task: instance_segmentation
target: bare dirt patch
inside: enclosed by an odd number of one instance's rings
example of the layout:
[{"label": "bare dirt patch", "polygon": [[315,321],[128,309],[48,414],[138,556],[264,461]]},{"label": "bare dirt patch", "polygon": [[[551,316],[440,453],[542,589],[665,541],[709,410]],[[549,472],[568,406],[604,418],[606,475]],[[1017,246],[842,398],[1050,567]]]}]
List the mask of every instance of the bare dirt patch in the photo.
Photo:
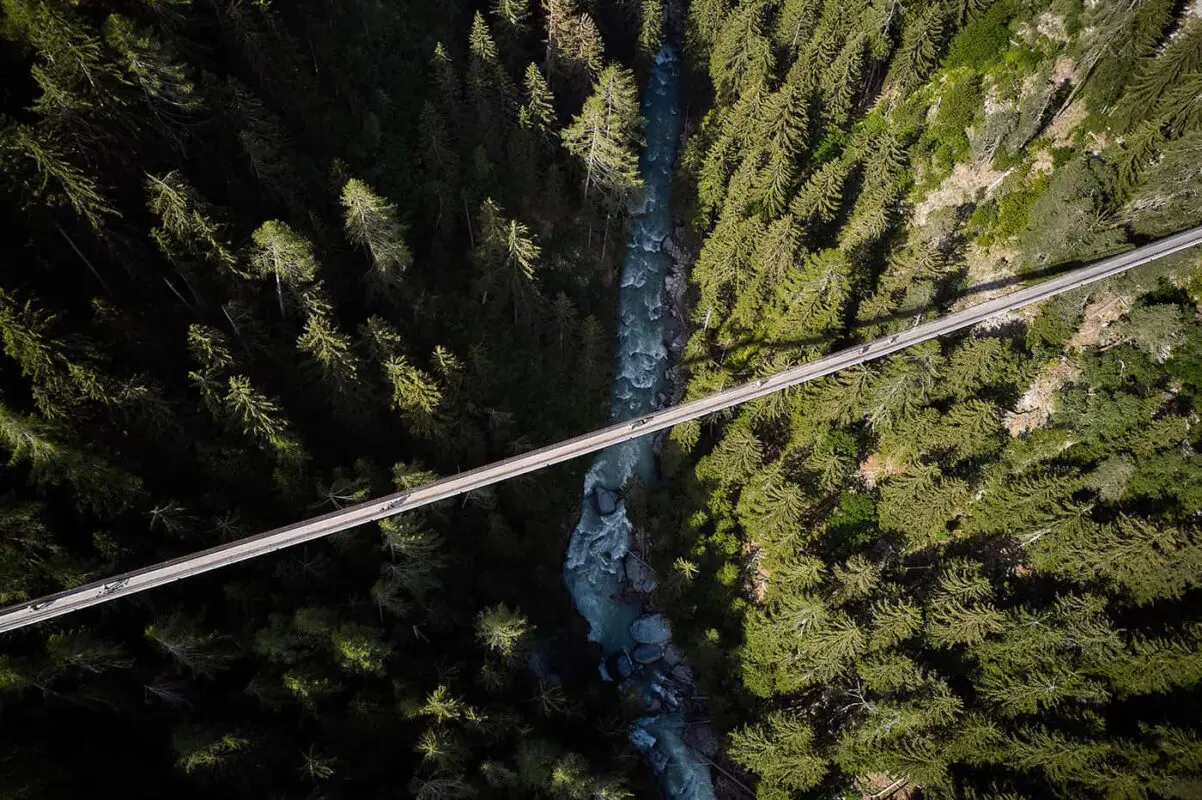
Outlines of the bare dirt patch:
[{"label": "bare dirt patch", "polygon": [[905,465],[890,462],[879,453],[872,453],[859,466],[858,472],[865,485],[869,488],[873,488],[883,479],[905,472]]},{"label": "bare dirt patch", "polygon": [[917,796],[918,788],[909,784],[908,779],[904,777],[898,777],[883,773],[870,773],[856,778],[855,787],[861,794],[862,800],[910,800]]},{"label": "bare dirt patch", "polygon": [[1079,351],[1092,347],[1101,347],[1112,343],[1114,338],[1108,330],[1109,326],[1123,316],[1131,308],[1131,299],[1108,291],[1100,293],[1092,298],[1084,310],[1084,321],[1079,329],[1066,343],[1066,350]]},{"label": "bare dirt patch", "polygon": [[930,192],[914,208],[913,221],[916,226],[923,226],[932,212],[945,207],[954,207],[977,201],[982,196],[986,196],[997,186],[1007,173],[993,169],[988,159],[970,163],[957,163],[950,175],[941,182],[939,186]]},{"label": "bare dirt patch", "polygon": [[1036,30],[1042,37],[1057,41],[1067,42],[1072,41],[1067,31],[1064,18],[1047,10],[1036,19]]},{"label": "bare dirt patch", "polygon": [[1066,383],[1078,376],[1081,371],[1078,365],[1066,358],[1060,360],[1047,366],[1033,382],[1030,388],[1017,402],[1014,410],[1006,413],[1004,421],[1011,437],[1015,438],[1045,425],[1055,409],[1056,392]]},{"label": "bare dirt patch", "polygon": [[1051,174],[1055,167],[1052,153],[1047,149],[1040,149],[1034,154],[1030,170],[1032,175],[1038,175]]},{"label": "bare dirt patch", "polygon": [[[1016,275],[1012,265],[1018,256],[1017,251],[1000,244],[984,247],[974,242],[970,244],[965,255],[967,267],[966,289],[962,297],[951,306],[953,312],[1014,292],[1017,288],[1013,280]],[[1021,311],[1006,313],[980,323],[979,327],[986,330],[996,329],[1022,317]]]},{"label": "bare dirt patch", "polygon": [[1058,56],[1054,63],[1051,75],[1049,80],[1055,85],[1060,85],[1066,82],[1076,83],[1079,79],[1075,60],[1064,55]]},{"label": "bare dirt patch", "polygon": [[742,548],[747,560],[745,569],[746,575],[744,589],[757,603],[762,605],[765,601],[770,575],[763,563],[763,551],[759,544],[753,541],[748,541]]},{"label": "bare dirt patch", "polygon": [[1083,101],[1075,100],[1056,115],[1045,131],[1045,135],[1055,147],[1063,147],[1072,145],[1077,128],[1088,117],[1088,112]]}]

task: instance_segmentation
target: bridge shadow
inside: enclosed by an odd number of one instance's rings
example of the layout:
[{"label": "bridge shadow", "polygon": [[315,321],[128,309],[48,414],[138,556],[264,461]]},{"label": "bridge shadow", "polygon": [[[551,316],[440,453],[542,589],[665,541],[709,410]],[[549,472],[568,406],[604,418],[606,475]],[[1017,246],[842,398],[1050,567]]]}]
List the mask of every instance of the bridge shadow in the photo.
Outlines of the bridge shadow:
[{"label": "bridge shadow", "polygon": [[[1022,284],[1034,284],[1095,263],[1127,251],[1123,250],[1090,260],[1074,260],[1026,271],[984,282],[962,290],[956,294],[939,300],[937,304],[922,308],[905,309],[864,319],[850,319],[845,321],[845,334],[834,338],[819,335],[794,339],[777,339],[765,337],[744,337],[728,347],[724,351],[753,347],[763,350],[789,350],[823,344],[830,344],[832,352],[855,345],[864,341],[856,336],[856,332],[875,326],[912,319],[917,323],[920,316],[932,312],[945,314],[945,309],[958,302],[975,296]],[[680,366],[688,366],[713,360],[709,357],[681,358],[676,364]]]}]

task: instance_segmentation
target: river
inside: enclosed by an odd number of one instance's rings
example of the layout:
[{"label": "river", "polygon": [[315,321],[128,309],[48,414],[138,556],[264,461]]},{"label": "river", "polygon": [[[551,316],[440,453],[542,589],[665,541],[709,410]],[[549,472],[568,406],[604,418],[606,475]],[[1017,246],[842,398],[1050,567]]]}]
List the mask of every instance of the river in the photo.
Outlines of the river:
[{"label": "river", "polygon": [[[650,485],[657,476],[653,435],[608,448],[597,455],[585,477],[581,518],[571,535],[564,570],[565,582],[577,609],[590,625],[589,639],[602,647],[601,677],[622,682],[645,700],[646,715],[633,722],[631,738],[659,777],[665,796],[674,800],[710,800],[715,797],[706,757],[686,745],[687,716],[696,691],[690,670],[671,641],[670,626],[660,614],[646,613],[645,597],[655,584],[651,572],[631,549],[633,532],[620,489],[634,477]],[[653,411],[666,400],[668,353],[665,345],[664,282],[670,259],[663,246],[672,230],[670,191],[680,125],[679,96],[679,55],[667,44],[656,57],[641,101],[646,145],[639,163],[645,186],[643,204],[635,214],[620,279],[617,369],[612,388],[611,420],[618,421]]]}]

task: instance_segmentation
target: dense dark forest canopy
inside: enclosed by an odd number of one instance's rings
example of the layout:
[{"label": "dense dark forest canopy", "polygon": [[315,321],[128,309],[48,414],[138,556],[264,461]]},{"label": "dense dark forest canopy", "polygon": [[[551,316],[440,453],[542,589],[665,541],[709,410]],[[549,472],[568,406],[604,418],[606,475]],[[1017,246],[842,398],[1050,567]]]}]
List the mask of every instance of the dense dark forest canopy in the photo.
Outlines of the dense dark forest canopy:
[{"label": "dense dark forest canopy", "polygon": [[[659,8],[585,10],[571,5],[343,2],[4,0],[0,137],[5,215],[0,303],[0,444],[7,463],[0,478],[0,601],[5,605],[272,527],[499,458],[603,422],[620,206],[638,183],[629,166],[638,142],[635,74],[660,35],[638,21]],[[0,796],[13,797],[311,796],[629,795],[630,760],[617,699],[601,691],[559,580],[562,545],[580,483],[563,469],[124,602],[4,637],[0,659]],[[527,668],[532,652],[555,654],[562,662]],[[624,128],[596,126],[598,115],[618,116]],[[603,159],[592,154],[597,137],[610,136]]]},{"label": "dense dark forest canopy", "polygon": [[[1195,0],[732,0],[499,0],[486,4],[405,0],[0,0],[0,184],[5,222],[0,234],[0,605],[9,605],[474,467],[603,424],[613,351],[614,305],[629,212],[641,197],[639,92],[659,45],[673,39],[685,54],[686,132],[674,197],[682,252],[691,251],[691,333],[681,364],[686,397],[700,396],[1004,293],[1015,286],[1202,222],[1202,6]],[[961,333],[674,430],[663,445],[661,484],[628,489],[626,499],[660,576],[655,600],[675,623],[725,745],[716,776],[721,797],[1202,798],[1202,433],[1202,257],[1190,251]],[[579,499],[581,465],[569,465],[0,638],[0,797],[648,797],[658,790],[626,737],[637,708],[601,681],[561,581],[562,552]]]}]

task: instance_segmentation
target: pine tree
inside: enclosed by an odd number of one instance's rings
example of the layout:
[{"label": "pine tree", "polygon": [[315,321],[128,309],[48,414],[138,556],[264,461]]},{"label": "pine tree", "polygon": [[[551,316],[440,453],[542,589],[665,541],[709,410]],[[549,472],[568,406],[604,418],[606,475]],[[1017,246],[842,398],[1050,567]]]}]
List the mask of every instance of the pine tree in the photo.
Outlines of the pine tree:
[{"label": "pine tree", "polygon": [[599,31],[593,19],[587,14],[578,12],[572,0],[542,0],[546,27],[546,68],[551,75],[562,74],[577,83],[596,78],[601,69],[604,48]]},{"label": "pine tree", "polygon": [[50,635],[45,642],[45,653],[50,662],[50,669],[57,676],[73,672],[76,676],[102,673],[114,669],[128,669],[133,665],[133,661],[123,647],[110,641],[104,640],[85,630],[71,630]]},{"label": "pine tree", "polygon": [[779,216],[789,205],[794,189],[794,164],[805,137],[807,120],[805,106],[798,92],[787,84],[776,92],[771,93],[761,107],[756,136],[765,142],[764,163],[756,182],[760,205],[769,216]]},{"label": "pine tree", "polygon": [[189,77],[185,66],[175,61],[168,47],[151,30],[138,28],[134,22],[114,13],[106,19],[103,28],[105,43],[117,53],[119,63],[142,93],[160,131],[171,140],[176,148],[182,150],[185,142],[190,136],[189,123],[203,109],[197,88]]},{"label": "pine tree", "polygon": [[13,0],[4,6],[8,23],[6,37],[32,49],[38,59],[29,72],[42,93],[31,108],[48,122],[51,134],[65,136],[74,145],[84,150],[97,146],[110,136],[100,123],[124,116],[122,89],[125,82],[107,55],[97,31],[81,16],[62,4]]},{"label": "pine tree", "polygon": [[80,506],[90,508],[100,515],[113,515],[143,501],[145,496],[142,480],[91,448],[77,446],[65,432],[53,424],[20,414],[0,404],[0,442],[10,453],[9,465],[28,464],[31,478],[38,483],[56,484],[65,483],[70,485]]},{"label": "pine tree", "polygon": [[774,66],[774,61],[771,44],[762,32],[765,3],[747,2],[738,5],[724,21],[718,33],[709,58],[709,70],[714,87],[720,101],[728,101],[756,87],[766,84]]},{"label": "pine tree", "polygon": [[851,665],[856,656],[863,652],[866,636],[850,615],[840,612],[798,637],[796,644],[807,664],[804,668],[804,680],[812,685],[830,681]]},{"label": "pine tree", "polygon": [[491,7],[492,14],[501,24],[506,36],[515,40],[526,32],[530,11],[527,0],[493,0]]},{"label": "pine tree", "polygon": [[1193,20],[1187,19],[1181,30],[1167,44],[1162,52],[1153,59],[1146,59],[1141,75],[1133,82],[1125,99],[1129,101],[1132,110],[1153,108],[1166,93],[1186,75],[1202,66],[1202,26],[1197,25]]},{"label": "pine tree", "polygon": [[637,89],[631,71],[618,66],[610,66],[602,70],[582,110],[562,133],[565,149],[579,160],[585,172],[584,193],[594,186],[614,202],[623,202],[641,187],[636,149],[639,143],[643,121],[639,114]]},{"label": "pine tree", "polygon": [[176,663],[196,676],[211,677],[228,666],[234,657],[227,638],[217,633],[202,633],[197,630],[196,623],[177,612],[150,625],[145,630],[146,637],[169,655]]},{"label": "pine tree", "polygon": [[409,423],[418,435],[429,437],[437,434],[441,427],[437,413],[442,400],[442,392],[428,374],[410,364],[402,354],[390,356],[383,364],[385,376],[392,388],[392,405]]},{"label": "pine tree", "polygon": [[236,733],[219,734],[199,726],[189,726],[177,730],[171,741],[177,755],[177,765],[186,774],[218,774],[232,770],[245,752],[251,747],[251,740]]},{"label": "pine tree", "polygon": [[723,25],[726,16],[729,12],[730,4],[728,0],[701,0],[688,4],[685,35],[686,41],[686,49],[691,59],[701,67],[705,68],[711,48]]},{"label": "pine tree", "polygon": [[891,71],[891,79],[902,93],[907,92],[923,79],[936,64],[947,33],[946,9],[939,2],[922,7],[917,7],[912,17],[907,18],[902,31],[902,40]]},{"label": "pine tree", "polygon": [[54,561],[63,559],[63,549],[55,541],[46,523],[43,507],[37,504],[19,501],[11,494],[0,496],[0,603],[10,605],[30,598],[45,580],[53,580],[55,569]]},{"label": "pine tree", "polygon": [[304,191],[292,140],[283,121],[248,87],[231,78],[228,80],[229,110],[239,130],[237,136],[244,157],[252,173],[269,196],[292,209],[298,209]]},{"label": "pine tree", "polygon": [[301,445],[290,432],[291,425],[276,402],[256,390],[249,378],[243,375],[229,376],[225,394],[221,397],[222,411],[232,424],[246,436],[258,443],[261,449],[274,455],[276,463],[275,481],[284,492],[294,493],[298,488],[308,456]]},{"label": "pine tree", "polygon": [[787,0],[777,12],[773,37],[777,46],[788,48],[794,55],[808,39],[816,26],[823,3],[822,0]]},{"label": "pine tree", "polygon": [[475,13],[469,37],[469,61],[467,83],[468,95],[474,114],[475,142],[486,151],[495,164],[501,162],[502,142],[509,121],[515,93],[509,78],[500,62],[497,47],[485,19],[479,11]]},{"label": "pine tree", "polygon": [[762,463],[763,451],[761,444],[749,426],[744,425],[731,428],[715,448],[712,457],[715,478],[724,486],[742,484]]},{"label": "pine tree", "polygon": [[1149,603],[1162,598],[1175,598],[1197,583],[1197,566],[1202,558],[1202,545],[1192,531],[1178,529],[1172,525],[1121,515],[1115,521],[1103,524],[1083,524],[1053,530],[1038,539],[1032,550],[1031,561],[1037,569],[1074,580],[1101,579],[1129,593],[1137,603]]},{"label": "pine tree", "polygon": [[837,605],[843,605],[869,596],[881,581],[880,567],[861,555],[856,554],[843,564],[835,566],[832,571],[832,578],[836,587],[832,593],[832,601]]},{"label": "pine tree", "polygon": [[430,60],[431,79],[434,89],[431,106],[446,123],[450,141],[454,142],[461,133],[460,127],[463,123],[463,83],[445,46],[439,41],[434,47]]},{"label": "pine tree", "polygon": [[389,288],[397,286],[403,274],[412,264],[412,256],[405,242],[406,228],[399,220],[395,205],[376,194],[364,183],[357,179],[350,179],[343,188],[341,198],[346,233],[352,243],[368,251],[372,261],[371,279],[380,288]]},{"label": "pine tree", "polygon": [[526,225],[513,219],[506,219],[495,202],[488,198],[481,204],[478,219],[480,238],[474,257],[481,271],[476,282],[476,291],[486,302],[490,300],[502,306],[513,304],[515,320],[537,293],[535,282],[537,265],[541,249]]},{"label": "pine tree", "polygon": [[527,66],[523,80],[524,100],[522,121],[543,137],[549,137],[554,131],[557,125],[556,115],[554,107],[554,97],[544,76],[537,66],[532,63]]},{"label": "pine tree", "polygon": [[661,0],[643,0],[639,7],[640,25],[638,40],[639,51],[645,59],[653,59],[659,51],[663,41],[663,9]]},{"label": "pine tree", "polygon": [[878,600],[872,604],[872,631],[870,637],[870,646],[874,649],[891,648],[905,641],[918,632],[922,625],[923,617],[922,610],[908,600],[900,599],[890,601]]},{"label": "pine tree", "polygon": [[835,125],[842,126],[847,124],[854,102],[861,89],[861,73],[868,55],[869,37],[866,33],[859,33],[845,42],[839,55],[820,79],[825,113]]},{"label": "pine tree", "polygon": [[843,159],[835,159],[819,168],[806,182],[798,192],[790,207],[792,212],[802,224],[817,222],[830,223],[838,211],[842,200],[842,189],[851,169],[852,163]]},{"label": "pine tree", "polygon": [[43,311],[32,301],[21,303],[0,288],[0,332],[4,353],[17,362],[23,375],[30,379],[34,402],[47,420],[62,420],[72,413],[81,413],[88,400],[110,406],[116,401],[117,388],[111,379],[93,367],[89,353],[85,350],[77,360],[51,333],[57,319]]},{"label": "pine tree", "polygon": [[299,292],[316,280],[319,267],[310,242],[283,222],[272,220],[261,225],[252,235],[254,246],[250,254],[250,265],[254,274],[263,278],[275,278],[281,313],[284,313],[284,287],[294,292]]},{"label": "pine tree", "polygon": [[798,717],[775,711],[761,724],[736,731],[732,738],[731,757],[761,776],[760,796],[768,798],[784,797],[813,788],[818,785],[827,772],[828,762],[815,750],[813,730]]},{"label": "pine tree", "polygon": [[200,259],[217,271],[245,275],[220,223],[213,219],[214,209],[187,181],[177,170],[159,177],[148,174],[146,182],[150,211],[159,218],[160,224],[151,230],[151,236],[165,255],[184,267],[192,259]]},{"label": "pine tree", "polygon": [[508,660],[520,654],[525,647],[533,627],[521,613],[512,611],[502,603],[482,610],[476,617],[476,639],[489,650]]},{"label": "pine tree", "polygon": [[907,549],[916,550],[947,540],[947,524],[962,513],[969,500],[968,486],[962,479],[941,475],[937,467],[923,464],[891,478],[882,489],[879,510],[881,529],[902,534],[906,537]]},{"label": "pine tree", "polygon": [[306,312],[305,330],[297,340],[298,348],[313,357],[324,379],[330,383],[338,394],[345,394],[359,391],[358,380],[358,360],[353,350],[351,338],[339,329],[332,308],[319,283],[305,291],[302,301]]},{"label": "pine tree", "polygon": [[22,124],[9,124],[6,119],[0,119],[0,160],[9,174],[17,177],[31,194],[43,197],[51,207],[68,206],[96,232],[102,231],[108,217],[119,216],[96,182],[70,160],[65,149],[54,135]]}]

